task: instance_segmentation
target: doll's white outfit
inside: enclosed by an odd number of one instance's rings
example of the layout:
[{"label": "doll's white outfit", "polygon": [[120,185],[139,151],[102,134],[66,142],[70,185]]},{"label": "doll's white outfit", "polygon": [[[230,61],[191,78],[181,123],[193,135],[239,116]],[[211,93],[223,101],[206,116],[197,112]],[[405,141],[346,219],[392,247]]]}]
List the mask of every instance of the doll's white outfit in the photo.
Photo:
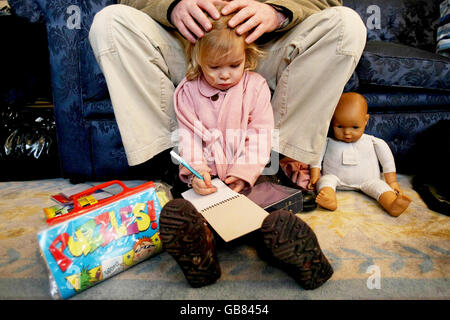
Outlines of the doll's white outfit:
[{"label": "doll's white outfit", "polygon": [[327,186],[335,189],[346,190],[360,190],[369,196],[378,200],[381,195],[385,192],[394,190],[381,178],[379,162],[383,169],[383,173],[396,172],[394,157],[387,143],[383,140],[367,134],[363,134],[360,139],[355,142],[349,143],[336,140],[332,138],[327,138],[326,144],[319,163],[314,164],[310,167],[320,168],[323,160],[322,176],[317,183],[317,191]]}]

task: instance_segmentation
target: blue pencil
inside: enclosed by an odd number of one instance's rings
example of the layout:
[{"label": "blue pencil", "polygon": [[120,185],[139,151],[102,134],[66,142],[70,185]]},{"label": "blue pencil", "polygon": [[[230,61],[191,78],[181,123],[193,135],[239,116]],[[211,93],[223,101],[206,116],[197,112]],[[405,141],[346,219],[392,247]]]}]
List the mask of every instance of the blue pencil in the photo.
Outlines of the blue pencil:
[{"label": "blue pencil", "polygon": [[171,152],[170,150],[170,154],[177,160],[185,167],[197,177],[202,180],[204,181],[204,179],[202,175],[195,170],[182,158],[172,150]]}]

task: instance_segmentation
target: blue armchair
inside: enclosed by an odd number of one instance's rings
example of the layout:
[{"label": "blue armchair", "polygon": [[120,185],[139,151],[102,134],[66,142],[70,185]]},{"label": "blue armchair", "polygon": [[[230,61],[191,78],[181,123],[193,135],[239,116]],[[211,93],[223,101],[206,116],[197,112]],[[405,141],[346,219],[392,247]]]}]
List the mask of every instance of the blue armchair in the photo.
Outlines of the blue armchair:
[{"label": "blue armchair", "polygon": [[[357,69],[344,90],[361,92],[367,98],[371,116],[366,132],[387,140],[396,158],[399,171],[407,171],[407,153],[414,144],[416,135],[441,119],[450,119],[450,59],[435,53],[436,28],[439,16],[439,4],[434,0],[345,0],[344,4],[356,10],[368,26],[368,42]],[[45,20],[48,36],[53,92],[59,149],[63,176],[72,180],[100,180],[133,178],[135,171],[128,166],[117,125],[114,116],[105,80],[96,62],[88,41],[88,33],[95,13],[104,7],[117,2],[113,0],[8,0],[16,15],[27,17],[32,21]]]},{"label": "blue armchair", "polygon": [[117,2],[113,0],[54,0],[50,1],[40,0],[15,1],[9,1],[14,13],[18,15],[27,17],[33,22],[44,20],[47,26],[55,117],[57,125],[57,136],[63,177],[76,181],[91,180],[105,180],[115,178],[126,178],[130,176],[131,170],[127,163],[118,128],[114,116],[105,80],[92,52],[88,38],[89,31],[94,15],[104,7]]}]

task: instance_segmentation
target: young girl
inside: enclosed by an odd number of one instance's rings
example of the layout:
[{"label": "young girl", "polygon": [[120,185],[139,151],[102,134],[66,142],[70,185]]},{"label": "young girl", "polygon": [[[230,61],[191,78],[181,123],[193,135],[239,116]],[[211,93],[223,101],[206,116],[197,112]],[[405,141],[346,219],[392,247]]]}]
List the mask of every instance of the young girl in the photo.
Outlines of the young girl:
[{"label": "young girl", "polygon": [[174,91],[174,104],[178,121],[179,137],[179,154],[204,177],[204,181],[194,176],[184,167],[180,165],[180,179],[185,182],[191,184],[196,192],[203,195],[215,192],[215,188],[210,184],[211,176],[217,176],[237,192],[254,185],[269,159],[271,148],[271,131],[274,127],[274,122],[270,91],[265,79],[260,75],[250,71],[256,67],[258,58],[263,54],[254,44],[246,44],[244,36],[238,36],[234,30],[228,27],[229,15],[212,22],[213,26],[212,30],[194,44],[188,44],[187,49],[188,68],[186,77]]},{"label": "young girl", "polygon": [[[194,44],[187,47],[188,67],[187,76],[179,85],[175,91],[174,99],[179,128],[179,153],[195,169],[200,172],[204,180],[198,178],[181,165],[179,175],[183,181],[191,184],[198,194],[206,195],[216,191],[211,183],[211,176],[217,176],[237,192],[254,185],[268,160],[271,148],[270,141],[271,137],[270,132],[274,126],[273,113],[270,101],[270,91],[264,78],[256,73],[249,71],[256,67],[256,62],[261,53],[254,45],[247,45],[244,40],[246,35],[238,36],[235,31],[226,26],[232,15],[212,21],[213,28]],[[165,205],[160,216],[160,233],[163,246],[166,250],[179,264],[187,280],[192,287],[201,287],[215,282],[221,276],[221,269],[215,251],[213,234],[204,218],[189,201],[182,199],[173,199]],[[264,221],[261,230],[265,244],[273,257],[279,261],[280,265],[306,289],[312,289],[321,285],[332,276],[333,269],[322,252],[314,233],[300,218],[282,209],[270,214]]]}]

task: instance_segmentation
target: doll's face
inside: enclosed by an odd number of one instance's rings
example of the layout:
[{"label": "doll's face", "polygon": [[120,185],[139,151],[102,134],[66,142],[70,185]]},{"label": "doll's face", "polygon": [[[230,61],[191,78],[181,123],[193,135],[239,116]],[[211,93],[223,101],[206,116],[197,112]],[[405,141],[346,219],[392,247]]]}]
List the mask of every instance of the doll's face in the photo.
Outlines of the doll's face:
[{"label": "doll's face", "polygon": [[336,109],[332,120],[332,124],[334,135],[337,140],[349,143],[357,141],[363,135],[369,116],[366,111],[366,106],[363,105],[364,101],[359,98],[345,97],[341,99]]},{"label": "doll's face", "polygon": [[225,57],[218,61],[213,61],[215,60],[206,58],[201,67],[205,79],[211,86],[220,90],[226,90],[237,84],[241,79],[244,72],[245,60],[246,58],[243,44],[241,48],[237,48],[231,52]]}]

